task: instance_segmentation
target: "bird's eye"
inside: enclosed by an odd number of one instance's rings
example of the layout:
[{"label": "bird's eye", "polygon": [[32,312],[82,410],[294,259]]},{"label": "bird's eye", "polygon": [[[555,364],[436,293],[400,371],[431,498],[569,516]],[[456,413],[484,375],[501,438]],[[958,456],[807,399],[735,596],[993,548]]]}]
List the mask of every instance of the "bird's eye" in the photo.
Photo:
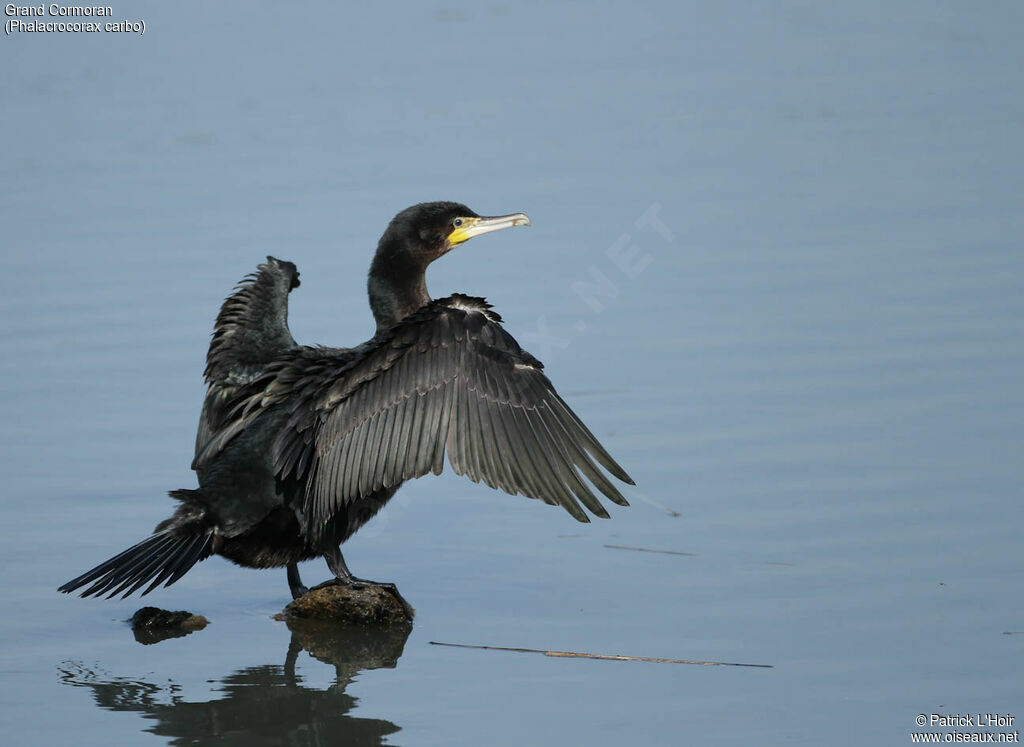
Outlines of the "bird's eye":
[{"label": "bird's eye", "polygon": [[462,226],[463,222],[462,218],[456,218],[453,221],[453,225],[456,227]]}]

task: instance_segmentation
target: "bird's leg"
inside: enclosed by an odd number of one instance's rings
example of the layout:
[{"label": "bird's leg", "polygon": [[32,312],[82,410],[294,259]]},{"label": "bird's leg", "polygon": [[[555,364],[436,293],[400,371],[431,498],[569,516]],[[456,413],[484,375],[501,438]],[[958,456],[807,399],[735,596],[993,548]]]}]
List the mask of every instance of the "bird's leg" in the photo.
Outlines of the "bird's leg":
[{"label": "bird's leg", "polygon": [[293,599],[297,599],[308,592],[308,588],[303,585],[298,568],[297,563],[290,563],[287,567],[287,576],[288,582]]},{"label": "bird's leg", "polygon": [[324,558],[329,568],[339,583],[343,585],[348,585],[358,580],[351,573],[347,566],[342,553],[339,547],[331,546],[324,551]]},{"label": "bird's leg", "polygon": [[324,551],[324,557],[329,568],[336,578],[332,582],[344,586],[351,586],[355,588],[364,588],[370,586],[382,588],[392,594],[403,607],[411,620],[415,611],[399,592],[394,583],[370,581],[353,576],[347,566],[339,547],[333,546]]}]

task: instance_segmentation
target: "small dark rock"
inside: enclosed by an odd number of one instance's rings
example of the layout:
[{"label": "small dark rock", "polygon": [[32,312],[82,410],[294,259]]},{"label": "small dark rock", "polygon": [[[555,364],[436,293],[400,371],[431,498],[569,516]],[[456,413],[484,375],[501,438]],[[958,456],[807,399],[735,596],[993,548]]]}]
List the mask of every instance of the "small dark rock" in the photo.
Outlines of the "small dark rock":
[{"label": "small dark rock", "polygon": [[204,628],[209,622],[205,617],[185,611],[170,611],[152,607],[144,607],[135,612],[130,620],[136,640],[145,645],[153,644],[169,638],[181,637]]},{"label": "small dark rock", "polygon": [[412,615],[393,593],[387,589],[372,585],[362,586],[340,585],[328,582],[311,589],[304,595],[288,604],[284,611],[274,617],[279,620],[294,619],[310,619],[323,620],[352,625],[368,625],[381,626],[412,623]]}]

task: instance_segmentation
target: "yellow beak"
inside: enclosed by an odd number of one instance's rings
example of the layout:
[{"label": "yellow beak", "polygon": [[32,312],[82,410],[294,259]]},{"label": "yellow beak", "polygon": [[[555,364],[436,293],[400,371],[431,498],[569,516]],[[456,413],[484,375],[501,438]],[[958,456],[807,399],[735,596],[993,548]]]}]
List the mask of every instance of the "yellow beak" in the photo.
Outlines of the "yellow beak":
[{"label": "yellow beak", "polygon": [[531,222],[528,216],[522,212],[508,215],[489,217],[466,217],[458,219],[462,221],[461,225],[455,227],[447,239],[452,246],[460,244],[473,237],[510,227],[524,225],[528,226]]}]

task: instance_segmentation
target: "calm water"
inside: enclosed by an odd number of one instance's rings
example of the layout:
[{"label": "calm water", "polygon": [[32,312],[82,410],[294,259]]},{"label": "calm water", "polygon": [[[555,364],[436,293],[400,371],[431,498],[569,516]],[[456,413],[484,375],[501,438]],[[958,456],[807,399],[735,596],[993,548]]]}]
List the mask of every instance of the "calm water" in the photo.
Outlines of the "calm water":
[{"label": "calm water", "polygon": [[[1019,3],[661,4],[523,2],[512,4],[404,4],[367,10],[322,3],[290,16],[281,4],[122,4],[114,16],[147,21],[146,35],[13,35],[0,39],[0,219],[2,230],[0,401],[4,517],[0,559],[0,724],[6,744],[738,744],[908,744],[917,713],[1024,713],[1024,632],[1023,565],[1024,383],[1024,10]],[[413,482],[345,548],[354,573],[397,582],[419,613],[410,636],[297,632],[270,618],[288,599],[284,570],[251,572],[214,558],[147,602],[207,615],[212,625],[190,636],[142,647],[123,622],[141,603],[61,597],[54,587],[144,536],[170,509],[167,489],[195,486],[189,470],[206,341],[221,298],[269,252],[299,264],[304,284],[292,298],[291,330],[301,341],[355,345],[373,331],[363,283],[375,240],[398,208],[426,199],[461,199],[482,213],[528,211],[534,226],[477,240],[436,264],[428,278],[435,296],[459,290],[488,296],[570,402],[638,481],[632,507],[585,526],[561,511],[448,476]],[[429,646],[431,641],[768,664],[762,669],[572,660]],[[302,568],[308,582],[328,576],[319,560]],[[635,552],[612,544],[694,555]]]}]

